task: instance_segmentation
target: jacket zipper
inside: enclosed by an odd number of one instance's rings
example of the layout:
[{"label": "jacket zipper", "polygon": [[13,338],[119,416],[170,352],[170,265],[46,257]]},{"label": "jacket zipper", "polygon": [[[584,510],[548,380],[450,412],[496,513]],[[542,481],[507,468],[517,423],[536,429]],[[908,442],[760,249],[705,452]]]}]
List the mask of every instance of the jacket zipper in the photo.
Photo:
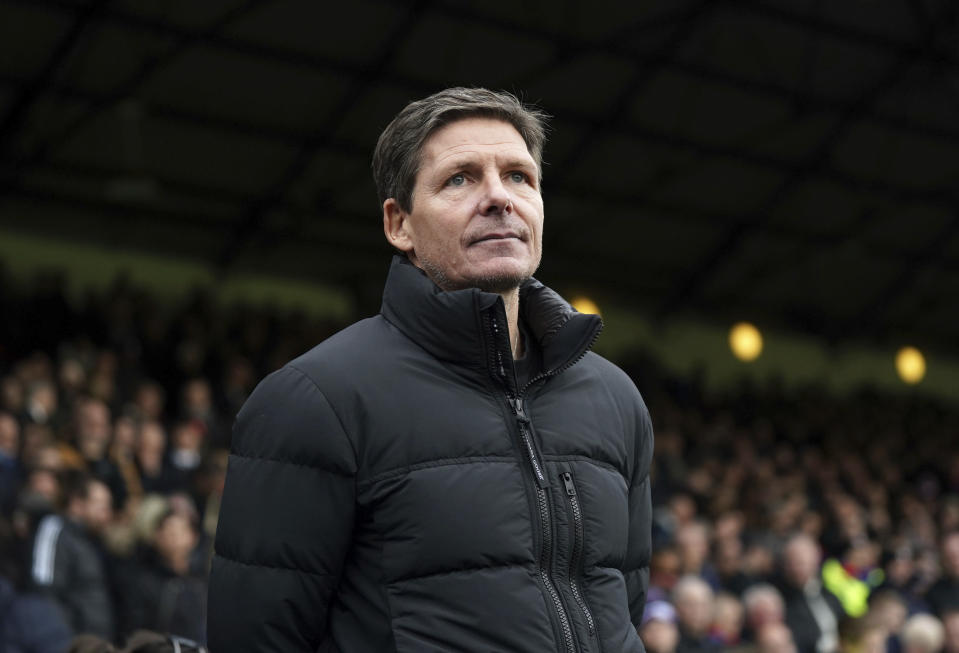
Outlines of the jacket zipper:
[{"label": "jacket zipper", "polygon": [[573,544],[569,572],[569,581],[573,596],[577,604],[581,609],[586,620],[590,637],[595,636],[595,622],[584,597],[580,591],[577,580],[583,550],[584,534],[583,516],[572,475],[568,472],[564,472],[561,476],[566,490],[566,495],[572,516],[573,534]]},{"label": "jacket zipper", "polygon": [[528,426],[530,421],[525,409],[522,397],[514,397],[510,402],[517,420],[521,437],[537,484],[535,488],[543,536],[543,544],[539,562],[539,573],[559,618],[561,628],[567,652],[575,653],[575,647],[570,620],[551,575],[552,561],[552,539],[551,522],[545,487],[549,486],[532,442],[532,438]]},{"label": "jacket zipper", "polygon": [[[566,648],[569,653],[575,653],[576,649],[570,619],[551,575],[552,561],[552,539],[551,520],[546,492],[549,483],[536,450],[529,427],[531,421],[526,413],[523,398],[526,392],[534,383],[562,372],[571,367],[583,358],[598,338],[602,327],[595,332],[587,345],[576,358],[570,360],[560,367],[542,372],[531,379],[520,390],[514,380],[512,387],[507,376],[500,343],[500,332],[498,323],[495,315],[490,315],[490,323],[496,355],[495,368],[507,389],[507,398],[517,420],[520,436],[526,451],[536,484],[536,494],[543,535],[543,545],[539,563],[540,575],[558,616]],[[595,631],[593,620],[583,600],[581,605],[587,617],[591,637]],[[574,584],[574,596],[579,603],[581,596]],[[515,396],[510,391],[511,387],[516,389]]]},{"label": "jacket zipper", "polygon": [[529,426],[531,422],[526,412],[523,397],[526,388],[514,395],[511,390],[517,383],[510,384],[500,344],[501,335],[496,315],[491,315],[490,326],[496,355],[495,368],[506,388],[507,399],[516,419],[521,441],[525,450],[536,484],[535,490],[542,533],[542,547],[539,560],[539,574],[559,619],[560,626],[567,653],[576,653],[570,620],[551,575],[553,546],[552,539],[551,519],[546,491],[549,483],[534,444]]}]

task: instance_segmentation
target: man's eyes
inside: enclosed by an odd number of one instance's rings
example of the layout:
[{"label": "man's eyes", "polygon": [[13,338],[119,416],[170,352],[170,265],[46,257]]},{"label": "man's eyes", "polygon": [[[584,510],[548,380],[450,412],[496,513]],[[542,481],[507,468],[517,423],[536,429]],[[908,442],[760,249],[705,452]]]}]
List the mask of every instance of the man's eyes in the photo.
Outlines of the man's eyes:
[{"label": "man's eyes", "polygon": [[[457,173],[448,178],[444,185],[456,187],[464,186],[468,180],[467,175],[463,173]],[[529,183],[530,179],[529,175],[520,171],[515,171],[508,173],[507,177],[514,183]]]}]

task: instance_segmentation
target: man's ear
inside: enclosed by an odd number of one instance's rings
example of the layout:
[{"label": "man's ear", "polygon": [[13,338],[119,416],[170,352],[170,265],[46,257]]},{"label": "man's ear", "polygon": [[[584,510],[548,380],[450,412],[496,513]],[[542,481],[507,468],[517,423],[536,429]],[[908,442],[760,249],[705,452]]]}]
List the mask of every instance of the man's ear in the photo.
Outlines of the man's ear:
[{"label": "man's ear", "polygon": [[395,198],[388,198],[383,205],[383,224],[385,237],[393,247],[407,254],[413,250],[413,243],[409,229],[409,214],[402,209]]}]

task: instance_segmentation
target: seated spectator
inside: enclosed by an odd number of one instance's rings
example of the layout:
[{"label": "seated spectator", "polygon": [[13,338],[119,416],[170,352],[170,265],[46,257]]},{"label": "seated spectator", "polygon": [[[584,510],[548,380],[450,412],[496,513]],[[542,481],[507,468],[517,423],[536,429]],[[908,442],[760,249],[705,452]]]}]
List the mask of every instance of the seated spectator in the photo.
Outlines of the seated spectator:
[{"label": "seated spectator", "polygon": [[140,486],[145,494],[166,492],[172,489],[173,481],[165,456],[167,440],[166,432],[160,422],[153,420],[142,421],[139,426],[134,447],[134,462],[139,474]]},{"label": "seated spectator", "polygon": [[157,383],[151,380],[147,380],[140,383],[137,388],[134,397],[134,405],[138,419],[144,421],[160,421],[163,417],[166,397],[163,388]]},{"label": "seated spectator", "polygon": [[667,545],[660,548],[654,548],[651,558],[650,569],[650,593],[657,589],[664,593],[669,594],[673,589],[681,574],[680,569],[681,564],[679,554],[675,547]]},{"label": "seated spectator", "polygon": [[764,583],[751,586],[743,595],[743,602],[745,614],[744,638],[754,641],[759,631],[766,625],[772,623],[783,623],[785,609],[782,597],[778,590],[772,585]]},{"label": "seated spectator", "polygon": [[676,653],[679,640],[679,634],[676,624],[676,612],[671,604],[663,600],[656,600],[647,603],[639,630],[639,633],[648,653]]},{"label": "seated spectator", "polygon": [[76,446],[86,465],[86,469],[95,477],[107,485],[112,495],[114,509],[122,509],[128,493],[125,482],[119,468],[109,455],[109,451],[112,439],[112,426],[109,407],[102,399],[89,397],[77,401],[75,412],[75,436]]},{"label": "seated spectator", "polygon": [[806,534],[797,534],[788,539],[783,551],[780,587],[785,605],[785,622],[792,634],[795,645],[799,653],[821,653],[835,650],[838,645],[838,623],[844,613],[838,599],[823,587],[819,577],[821,551],[815,541]]},{"label": "seated spectator", "polygon": [[945,638],[944,653],[959,653],[959,609],[947,609],[942,616],[942,621],[944,626]]},{"label": "seated spectator", "polygon": [[156,526],[151,546],[144,549],[138,562],[129,574],[122,589],[125,611],[125,630],[143,628],[172,633],[205,642],[206,598],[207,589],[205,580],[195,572],[190,560],[199,540],[195,524],[185,515],[169,510],[161,518]]},{"label": "seated spectator", "polygon": [[11,513],[16,500],[17,493],[25,475],[19,456],[20,440],[20,426],[16,419],[9,413],[0,411],[0,513],[7,515]]},{"label": "seated spectator", "polygon": [[941,557],[940,561],[943,573],[941,578],[926,592],[925,598],[934,614],[942,616],[947,610],[959,609],[959,531],[945,534],[941,539],[940,550]]},{"label": "seated spectator", "polygon": [[792,634],[786,624],[771,622],[762,626],[757,633],[756,638],[756,653],[797,653],[797,649],[794,642]]},{"label": "seated spectator", "polygon": [[710,549],[710,528],[705,521],[697,519],[681,524],[676,531],[676,542],[680,557],[681,567],[681,573],[685,575],[696,575],[706,581],[715,592],[719,587],[719,577],[715,570],[708,560]]},{"label": "seated spectator", "polygon": [[906,538],[898,538],[885,548],[881,557],[881,565],[884,575],[883,581],[873,594],[887,590],[894,591],[906,604],[908,615],[928,611],[928,606],[919,591],[920,578],[915,560],[915,549]]},{"label": "seated spectator", "polygon": [[56,603],[44,596],[26,589],[22,560],[19,554],[19,543],[10,525],[0,516],[0,651],[7,653],[61,653],[66,649],[72,633]]},{"label": "seated spectator", "polygon": [[195,477],[201,464],[205,430],[202,422],[196,420],[180,421],[174,426],[171,441],[171,446],[167,458],[171,483],[167,491],[190,491]]},{"label": "seated spectator", "polygon": [[901,642],[899,635],[908,615],[907,605],[903,599],[894,589],[878,589],[870,596],[869,611],[864,621],[882,632],[884,645],[883,650],[889,653],[901,653]]},{"label": "seated spectator", "polygon": [[36,587],[55,600],[63,610],[73,631],[77,633],[91,633],[110,639],[114,636],[115,619],[108,581],[104,567],[99,539],[112,517],[111,493],[105,484],[83,473],[77,472],[65,472],[63,484],[64,505],[62,514],[49,514],[40,521],[34,537],[31,560],[32,581]]},{"label": "seated spectator", "polygon": [[888,632],[884,627],[869,617],[850,618],[845,616],[839,623],[839,653],[890,653],[894,650],[899,652],[898,648],[893,649],[887,648],[886,642]]},{"label": "seated spectator", "polygon": [[709,629],[713,620],[713,593],[708,583],[695,575],[685,575],[676,584],[673,590],[673,602],[677,610],[680,636],[677,653],[696,653],[720,650],[718,646],[709,639]]},{"label": "seated spectator", "polygon": [[944,627],[938,619],[928,614],[919,614],[911,617],[907,620],[903,628],[901,637],[903,646],[903,653],[937,653],[942,649],[945,639]]},{"label": "seated spectator", "polygon": [[718,644],[725,650],[736,646],[741,643],[744,618],[744,611],[742,603],[732,594],[723,592],[717,595],[714,602],[714,616],[712,625],[709,632],[710,639]]},{"label": "seated spectator", "polygon": [[737,536],[731,536],[717,540],[715,548],[716,571],[720,588],[736,595],[741,595],[749,585],[758,581],[747,576],[743,570],[743,547],[741,539]]}]

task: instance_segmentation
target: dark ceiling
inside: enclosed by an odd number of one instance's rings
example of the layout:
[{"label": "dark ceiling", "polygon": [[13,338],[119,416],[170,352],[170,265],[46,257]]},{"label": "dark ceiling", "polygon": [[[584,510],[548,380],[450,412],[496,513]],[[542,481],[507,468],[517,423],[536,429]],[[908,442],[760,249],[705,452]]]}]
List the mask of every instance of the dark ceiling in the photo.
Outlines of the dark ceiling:
[{"label": "dark ceiling", "polygon": [[370,152],[380,130],[405,103],[452,84],[510,89],[554,115],[545,166],[546,256],[539,278],[566,292],[580,290],[655,317],[688,313],[714,321],[743,318],[839,340],[911,341],[956,353],[959,308],[959,5],[952,0],[768,0],[466,3],[459,2],[163,0],[141,1],[0,0],[0,228],[211,262],[226,274],[243,271],[319,280],[352,288],[364,302],[382,285],[388,254],[369,170]]}]

